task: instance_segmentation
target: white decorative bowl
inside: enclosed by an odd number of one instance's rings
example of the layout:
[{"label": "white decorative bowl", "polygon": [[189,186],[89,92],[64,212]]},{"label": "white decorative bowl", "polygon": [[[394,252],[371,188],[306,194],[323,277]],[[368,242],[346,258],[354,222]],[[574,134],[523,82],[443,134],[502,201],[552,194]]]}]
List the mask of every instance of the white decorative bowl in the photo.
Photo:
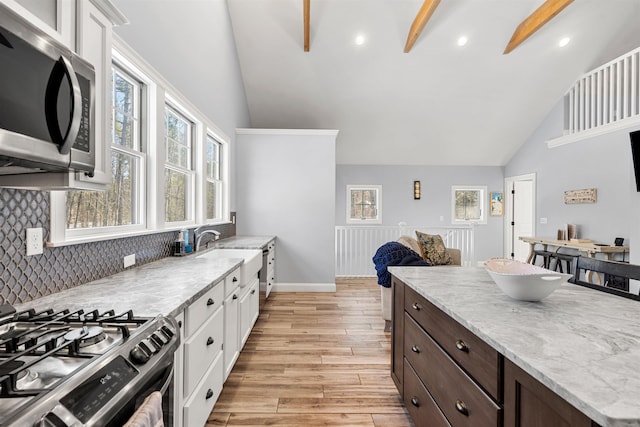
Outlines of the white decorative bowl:
[{"label": "white decorative bowl", "polygon": [[562,284],[572,277],[572,275],[555,272],[541,267],[515,260],[498,258],[486,260],[484,265],[489,274],[501,290],[510,297],[517,300],[528,301],[540,301],[549,295]]}]

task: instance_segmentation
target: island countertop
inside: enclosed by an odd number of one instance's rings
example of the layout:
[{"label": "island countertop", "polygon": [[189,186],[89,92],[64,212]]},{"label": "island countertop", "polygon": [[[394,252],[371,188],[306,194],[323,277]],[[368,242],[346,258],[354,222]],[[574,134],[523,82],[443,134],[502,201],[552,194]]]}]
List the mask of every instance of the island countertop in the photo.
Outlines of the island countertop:
[{"label": "island countertop", "polygon": [[496,350],[600,425],[616,427],[640,426],[640,330],[640,307],[639,302],[570,284],[564,285],[540,302],[525,302],[513,300],[502,292],[483,268],[473,267],[388,267],[392,274],[482,339]]},{"label": "island countertop", "polygon": [[[112,309],[118,312],[132,311],[137,316],[152,317],[160,314],[175,316],[210,289],[223,281],[224,277],[242,264],[242,258],[198,258],[202,254],[215,248],[181,257],[167,257],[151,263],[133,267],[119,273],[25,303],[16,305],[16,309],[21,310],[32,308],[39,310],[51,308],[58,310],[65,309],[76,310],[80,309],[105,311]],[[274,239],[276,236],[241,236],[217,241],[215,247],[260,249]]]}]

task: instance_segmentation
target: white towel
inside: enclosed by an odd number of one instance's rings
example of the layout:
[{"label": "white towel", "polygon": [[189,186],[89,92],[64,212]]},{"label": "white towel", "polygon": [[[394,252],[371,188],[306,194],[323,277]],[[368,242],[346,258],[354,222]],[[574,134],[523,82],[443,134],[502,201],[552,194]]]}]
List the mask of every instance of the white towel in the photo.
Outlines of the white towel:
[{"label": "white towel", "polygon": [[136,411],[123,427],[164,427],[162,407],[162,394],[157,391],[151,394],[145,399],[143,403]]}]

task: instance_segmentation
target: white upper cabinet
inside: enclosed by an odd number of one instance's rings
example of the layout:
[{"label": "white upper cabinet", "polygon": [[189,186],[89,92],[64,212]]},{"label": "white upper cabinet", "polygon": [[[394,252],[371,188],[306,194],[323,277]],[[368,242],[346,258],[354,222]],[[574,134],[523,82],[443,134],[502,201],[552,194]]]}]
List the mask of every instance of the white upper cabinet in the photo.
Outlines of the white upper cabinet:
[{"label": "white upper cabinet", "polygon": [[37,26],[53,38],[75,51],[75,14],[76,0],[0,0],[0,2],[4,4]]}]

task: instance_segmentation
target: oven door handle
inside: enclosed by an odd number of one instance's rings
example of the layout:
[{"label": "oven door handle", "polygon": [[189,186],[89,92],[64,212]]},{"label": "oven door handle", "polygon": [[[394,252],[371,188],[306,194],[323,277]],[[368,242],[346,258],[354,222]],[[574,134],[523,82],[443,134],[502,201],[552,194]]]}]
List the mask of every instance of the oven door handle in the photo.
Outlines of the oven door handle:
[{"label": "oven door handle", "polygon": [[172,363],[170,371],[164,383],[159,390],[163,396],[169,387],[174,375],[174,366]]}]

